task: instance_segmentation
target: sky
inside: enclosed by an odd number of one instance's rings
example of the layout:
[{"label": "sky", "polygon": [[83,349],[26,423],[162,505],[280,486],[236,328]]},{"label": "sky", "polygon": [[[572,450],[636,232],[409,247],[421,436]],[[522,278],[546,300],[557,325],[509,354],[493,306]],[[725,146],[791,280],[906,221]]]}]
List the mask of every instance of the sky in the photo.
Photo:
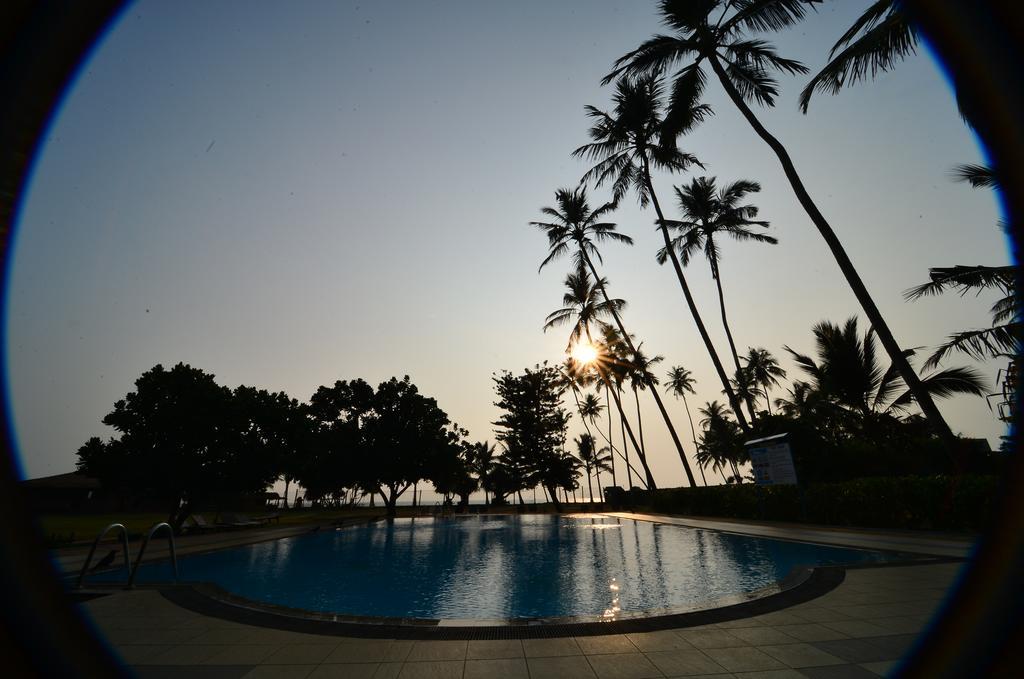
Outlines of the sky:
[{"label": "sky", "polygon": [[[493,440],[493,373],[562,360],[567,332],[542,332],[544,317],[560,305],[568,258],[536,272],[547,251],[544,236],[530,226],[560,187],[574,187],[588,167],[569,153],[587,140],[586,103],[610,109],[611,88],[598,84],[614,60],[660,29],[654,2],[544,1],[246,2],[139,2],[127,8],[86,62],[48,131],[22,204],[12,255],[5,344],[14,422],[24,475],[30,478],[72,471],[78,447],[89,437],[113,435],[100,421],[153,365],[184,362],[216,375],[219,384],[282,390],[304,402],[320,385],[361,377],[374,384],[405,373],[476,440]],[[809,77],[781,77],[777,106],[757,114],[789,150],[812,196],[833,226],[902,347],[934,347],[953,331],[987,325],[992,297],[947,296],[906,303],[903,291],[926,280],[929,266],[1009,263],[994,194],[952,181],[953,166],[984,159],[938,67],[923,49],[892,71],[835,96],[815,95],[808,116],[797,111],[797,95]],[[724,243],[721,270],[732,330],[739,347],[766,347],[795,378],[799,376],[782,346],[812,352],[811,326],[820,320],[843,321],[860,310],[826,247],[795,199],[775,158],[711,81],[704,98],[716,114],[679,143],[722,181],[755,179],[763,189],[752,197],[780,244]],[[608,245],[602,251],[612,294],[629,302],[624,322],[665,366],[685,365],[698,379],[693,406],[724,397],[670,268],[657,266],[654,214],[627,200],[610,218],[636,240],[632,248]],[[832,44],[869,2],[828,2],[798,27],[769,37],[782,53],[818,71]],[[683,469],[649,396],[642,410],[650,462],[659,486],[685,485]],[[997,442],[1004,429],[981,398],[961,397],[938,404],[955,431]],[[728,350],[707,265],[698,259],[687,268],[688,279],[721,355]],[[692,176],[659,175],[654,185],[670,216],[678,216],[672,189]],[[976,365],[992,384],[1001,365],[954,358],[945,365]],[[688,431],[682,403],[667,398],[677,429]],[[590,190],[595,204],[610,199],[605,188]],[[583,431],[576,416],[569,435]]]}]

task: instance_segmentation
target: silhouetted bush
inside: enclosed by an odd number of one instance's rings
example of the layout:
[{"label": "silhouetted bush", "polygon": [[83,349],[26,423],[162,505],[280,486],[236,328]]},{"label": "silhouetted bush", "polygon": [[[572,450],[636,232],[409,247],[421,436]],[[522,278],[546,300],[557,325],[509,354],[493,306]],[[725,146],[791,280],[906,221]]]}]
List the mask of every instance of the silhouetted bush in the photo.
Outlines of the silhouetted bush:
[{"label": "silhouetted bush", "polygon": [[812,484],[803,489],[803,502],[798,486],[757,486],[753,484],[671,489],[619,491],[612,502],[662,513],[715,517],[816,523],[820,524],[888,528],[960,529],[974,530],[983,528],[991,517],[1000,491],[1000,480],[996,476],[967,475],[960,477],[944,476],[870,477],[834,483]]}]

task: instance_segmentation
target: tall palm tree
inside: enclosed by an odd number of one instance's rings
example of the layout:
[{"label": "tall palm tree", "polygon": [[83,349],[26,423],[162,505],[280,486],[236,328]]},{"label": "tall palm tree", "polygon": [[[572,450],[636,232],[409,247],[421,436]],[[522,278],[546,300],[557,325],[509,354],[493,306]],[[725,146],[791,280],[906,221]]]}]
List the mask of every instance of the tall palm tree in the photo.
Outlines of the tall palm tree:
[{"label": "tall palm tree", "polygon": [[602,278],[599,283],[593,283],[587,268],[578,267],[575,271],[569,273],[564,281],[567,290],[563,296],[563,307],[549,314],[546,318],[543,328],[545,332],[551,328],[571,323],[572,326],[566,351],[570,350],[573,346],[589,336],[589,328],[595,323],[602,322],[611,316],[612,310],[622,312],[626,307],[626,302],[621,299],[602,300],[599,286],[607,284],[607,279]]},{"label": "tall palm tree", "polygon": [[479,481],[480,487],[484,490],[485,496],[485,506],[489,506],[489,500],[488,491],[490,476],[494,468],[495,462],[495,458],[496,446],[485,441],[472,444],[468,451],[468,460],[470,472],[476,475]]},{"label": "tall palm tree", "polygon": [[588,132],[592,142],[576,149],[572,155],[595,161],[595,165],[582,178],[583,182],[594,181],[597,186],[611,180],[615,201],[621,200],[630,190],[635,191],[642,207],[652,204],[656,212],[658,226],[688,307],[711,359],[743,427],[747,427],[740,405],[731,394],[728,378],[697,308],[679,260],[672,248],[665,217],[651,180],[652,168],[673,172],[686,170],[690,165],[700,163],[695,157],[678,149],[675,140],[679,134],[702,120],[708,108],[697,104],[687,112],[688,120],[684,123],[677,123],[675,133],[668,133],[662,116],[663,94],[659,78],[652,75],[640,79],[621,78],[617,80],[613,111],[608,113],[591,106],[586,107],[589,116],[597,120]]},{"label": "tall palm tree", "polygon": [[[723,325],[737,373],[741,369],[738,353],[728,320],[720,272],[721,262],[721,250],[718,236],[729,237],[735,240],[777,244],[777,238],[754,231],[751,227],[769,228],[769,222],[756,219],[759,210],[756,206],[739,204],[748,194],[759,192],[761,187],[756,181],[741,180],[716,188],[716,178],[701,176],[693,179],[689,185],[674,187],[683,220],[669,220],[668,226],[677,233],[673,245],[685,267],[697,252],[702,252],[707,260],[717,288]],[[668,253],[663,248],[658,254],[658,263],[664,263]],[[752,420],[756,419],[752,401],[746,400]]]},{"label": "tall palm tree", "polygon": [[[698,446],[696,433],[692,417],[686,397],[686,393],[696,394],[694,387],[695,381],[690,371],[681,366],[674,366],[669,372],[667,378],[666,390],[678,397],[683,399],[687,415],[691,428],[692,438],[696,451]],[[703,472],[703,466],[700,467],[704,485],[707,486],[706,478]]]},{"label": "tall palm tree", "polygon": [[[726,462],[732,467],[732,479],[737,483],[742,483],[742,476],[739,469],[737,448],[739,444],[737,435],[738,429],[735,423],[728,418],[724,406],[717,401],[710,401],[697,411],[704,417],[699,421],[704,431],[701,436],[700,453],[703,460],[712,460],[721,469]],[[730,479],[726,478],[727,484]]]},{"label": "tall palm tree", "polygon": [[784,146],[760,122],[748,105],[750,101],[773,107],[778,91],[772,71],[803,75],[808,70],[800,62],[780,56],[767,41],[746,37],[746,31],[778,31],[791,26],[803,19],[812,3],[808,0],[709,0],[698,2],[687,0],[660,0],[662,22],[675,32],[671,35],[655,36],[617,60],[603,82],[607,84],[623,75],[640,76],[665,72],[680,64],[673,81],[671,107],[666,115],[666,126],[670,132],[685,127],[692,118],[691,112],[700,100],[707,80],[701,63],[708,64],[730,99],[757,134],[775,153],[798,200],[825,241],[894,365],[931,425],[952,449],[957,440],[897,342],[831,226],[812,200]]},{"label": "tall palm tree", "polygon": [[748,373],[750,381],[755,387],[761,387],[764,393],[766,404],[769,414],[771,413],[770,399],[768,391],[769,387],[779,387],[779,378],[786,378],[786,372],[778,363],[772,354],[767,349],[749,347],[748,352],[744,359],[744,371]]},{"label": "tall palm tree", "polygon": [[[659,355],[648,357],[641,351],[642,343],[640,343],[632,360],[627,365],[629,371],[628,376],[633,393],[636,407],[641,452],[646,458],[646,451],[643,433],[641,410],[638,393],[642,390],[646,390],[649,384],[653,388],[659,384],[659,379],[651,372],[651,367],[663,361],[663,357]],[[632,481],[629,486],[632,487]]]},{"label": "tall palm tree", "polygon": [[[915,394],[909,390],[903,391],[900,376],[892,365],[884,371],[878,360],[872,328],[860,336],[856,317],[850,317],[842,327],[826,320],[816,324],[812,329],[815,339],[817,360],[786,347],[800,369],[811,378],[813,388],[847,409],[864,417],[877,413],[891,413],[905,410],[914,400]],[[979,373],[971,368],[949,368],[933,373],[922,380],[925,389],[937,398],[946,398],[956,394],[984,395],[984,383]],[[911,350],[906,352],[908,356],[915,353]]]},{"label": "tall palm tree", "polygon": [[[595,243],[609,240],[631,244],[633,239],[616,231],[615,224],[597,221],[615,207],[611,202],[591,211],[586,198],[585,187],[579,187],[575,190],[561,189],[556,192],[556,200],[560,208],[543,207],[541,211],[553,218],[554,222],[531,222],[530,224],[544,230],[549,240],[549,253],[540,267],[567,253],[575,246],[574,258],[577,263],[585,263],[601,291],[605,302],[611,299],[593,262],[595,256],[600,262],[600,256]],[[673,425],[656,391],[652,391],[664,420],[682,461],[691,485],[695,485],[692,474]],[[619,314],[611,305],[609,311],[631,351],[636,352]],[[645,460],[641,460],[647,473],[648,487],[652,489],[656,487]]]}]

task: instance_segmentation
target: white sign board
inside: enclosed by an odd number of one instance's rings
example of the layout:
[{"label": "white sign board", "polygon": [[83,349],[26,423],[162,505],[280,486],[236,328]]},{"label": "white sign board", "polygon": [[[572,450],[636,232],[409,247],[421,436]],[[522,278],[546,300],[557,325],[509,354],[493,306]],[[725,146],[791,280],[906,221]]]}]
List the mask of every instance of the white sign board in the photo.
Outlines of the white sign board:
[{"label": "white sign board", "polygon": [[798,483],[789,443],[776,443],[748,449],[753,469],[756,485],[794,485]]}]

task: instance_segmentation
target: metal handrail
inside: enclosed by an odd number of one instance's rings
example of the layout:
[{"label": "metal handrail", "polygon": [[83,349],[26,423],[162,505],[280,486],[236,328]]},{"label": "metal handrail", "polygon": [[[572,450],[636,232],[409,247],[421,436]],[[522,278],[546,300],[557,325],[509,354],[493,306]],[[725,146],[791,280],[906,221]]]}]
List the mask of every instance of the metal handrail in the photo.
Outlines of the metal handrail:
[{"label": "metal handrail", "polygon": [[174,575],[175,582],[178,582],[178,570],[175,550],[173,529],[168,523],[164,522],[155,525],[150,529],[145,538],[139,552],[135,563],[135,567],[131,570],[127,586],[129,588],[133,587],[145,550],[154,534],[162,528],[166,528],[168,533],[169,549]]},{"label": "metal handrail", "polygon": [[132,564],[131,564],[127,530],[123,524],[117,523],[112,523],[106,527],[99,533],[94,542],[78,577],[76,584],[76,588],[81,588],[85,576],[91,561],[100,542],[107,532],[115,528],[119,530],[124,553],[125,565],[128,571],[128,579],[130,583],[133,576]]}]

